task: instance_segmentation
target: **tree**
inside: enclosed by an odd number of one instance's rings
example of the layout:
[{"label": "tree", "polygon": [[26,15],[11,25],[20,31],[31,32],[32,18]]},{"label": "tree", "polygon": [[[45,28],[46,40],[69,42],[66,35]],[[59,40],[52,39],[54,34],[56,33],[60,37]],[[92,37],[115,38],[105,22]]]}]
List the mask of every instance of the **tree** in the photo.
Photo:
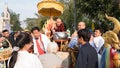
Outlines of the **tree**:
[{"label": "tree", "polygon": [[77,16],[78,14],[77,18],[79,18],[79,16],[82,12],[82,16],[83,15],[87,16],[90,20],[94,20],[95,23],[99,25],[103,24],[102,25],[105,30],[107,28],[105,27],[110,27],[110,28],[106,30],[108,30],[112,28],[110,24],[112,23],[107,23],[110,21],[106,20],[105,16],[105,12],[106,13],[111,16],[115,16],[118,20],[120,15],[120,14],[119,10],[120,12],[119,7],[118,0],[75,0],[78,1],[76,3],[77,13],[78,11]]},{"label": "tree", "polygon": [[21,25],[20,27],[21,23],[20,25],[19,16],[21,15],[14,13],[16,12],[10,11],[10,23],[12,26],[11,25],[11,30],[15,31],[22,30]]},{"label": "tree", "polygon": [[[74,8],[73,8],[75,3],[76,10],[76,25],[79,21],[83,21],[86,22],[86,23],[89,29],[90,27],[91,29],[91,25],[94,21],[96,27],[98,27],[98,26],[103,28],[105,31],[109,30],[113,28],[113,24],[105,18],[105,13],[111,16],[113,16],[120,20],[120,19],[119,15],[120,16],[119,1],[120,0],[75,0],[75,2],[74,4],[74,0],[70,0],[70,1],[67,5],[65,4],[65,10],[62,16],[60,17],[64,20],[65,20],[66,23],[68,28],[72,28],[74,23],[73,24],[74,20],[74,15],[73,17],[74,13],[74,10],[73,12]],[[63,0],[59,0],[64,3],[65,3]],[[105,28],[108,27],[110,28]]]},{"label": "tree", "polygon": [[27,29],[32,30],[30,29],[36,26],[40,28],[41,30],[43,26],[48,17],[45,17],[39,14],[35,13],[35,16],[36,14],[37,18],[28,18],[25,20],[24,20],[27,24]]}]

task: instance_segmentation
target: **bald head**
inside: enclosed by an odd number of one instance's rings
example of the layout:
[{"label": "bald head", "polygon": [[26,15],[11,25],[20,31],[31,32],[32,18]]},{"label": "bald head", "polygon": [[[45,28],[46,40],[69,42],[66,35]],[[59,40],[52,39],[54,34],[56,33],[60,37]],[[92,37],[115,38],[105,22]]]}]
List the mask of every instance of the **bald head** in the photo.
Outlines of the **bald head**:
[{"label": "bald head", "polygon": [[61,23],[61,19],[59,18],[55,21],[60,21]]},{"label": "bald head", "polygon": [[47,51],[50,53],[57,53],[58,49],[59,49],[57,43],[53,42],[51,42],[48,44]]},{"label": "bald head", "polygon": [[86,26],[85,22],[79,22],[78,25],[78,30],[85,29],[86,27]]},{"label": "bald head", "polygon": [[59,17],[56,21],[57,26],[60,26],[62,23],[62,21]]}]

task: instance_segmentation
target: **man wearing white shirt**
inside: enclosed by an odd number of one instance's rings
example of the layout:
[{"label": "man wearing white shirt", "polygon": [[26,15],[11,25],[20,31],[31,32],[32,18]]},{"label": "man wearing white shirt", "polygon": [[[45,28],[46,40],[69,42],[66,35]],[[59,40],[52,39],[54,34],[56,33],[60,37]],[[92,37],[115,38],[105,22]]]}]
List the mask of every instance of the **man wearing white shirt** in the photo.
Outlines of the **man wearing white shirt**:
[{"label": "man wearing white shirt", "polygon": [[104,40],[101,35],[102,35],[102,30],[100,28],[96,28],[94,34],[94,36],[92,42],[89,43],[96,49],[96,50],[98,54],[101,48],[104,44]]},{"label": "man wearing white shirt", "polygon": [[50,44],[50,41],[47,36],[41,33],[38,27],[34,27],[34,29],[33,27],[31,31],[33,36],[34,49],[34,53],[38,55],[41,55],[47,52],[47,46],[49,42]]},{"label": "man wearing white shirt", "polygon": [[103,48],[104,42],[104,40],[101,35],[102,35],[102,30],[100,28],[96,28],[94,33],[94,37],[93,38],[91,42],[90,40],[90,43],[96,50],[98,54],[98,62],[99,68],[100,68],[100,64],[101,56],[101,52]]}]

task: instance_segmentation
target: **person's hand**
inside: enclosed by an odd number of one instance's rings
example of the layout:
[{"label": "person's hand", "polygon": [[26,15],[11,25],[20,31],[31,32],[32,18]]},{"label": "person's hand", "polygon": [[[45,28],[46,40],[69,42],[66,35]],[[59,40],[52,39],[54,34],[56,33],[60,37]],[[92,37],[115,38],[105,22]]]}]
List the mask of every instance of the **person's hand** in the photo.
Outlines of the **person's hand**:
[{"label": "person's hand", "polygon": [[3,37],[0,38],[0,43],[4,41],[6,39]]},{"label": "person's hand", "polygon": [[77,31],[76,31],[72,34],[71,39],[72,39],[77,36],[78,36]]}]

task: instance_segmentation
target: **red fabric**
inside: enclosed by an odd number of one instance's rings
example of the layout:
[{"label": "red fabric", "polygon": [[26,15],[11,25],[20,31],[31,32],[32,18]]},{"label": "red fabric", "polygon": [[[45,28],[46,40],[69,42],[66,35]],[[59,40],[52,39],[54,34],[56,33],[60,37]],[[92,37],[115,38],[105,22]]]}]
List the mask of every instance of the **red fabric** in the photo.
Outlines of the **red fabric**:
[{"label": "red fabric", "polygon": [[115,49],[111,48],[110,51],[110,68],[114,68],[113,59],[114,56],[116,52],[113,52],[111,51]]},{"label": "red fabric", "polygon": [[40,35],[40,41],[42,44],[44,49],[44,45],[42,41],[41,34]]},{"label": "red fabric", "polygon": [[65,31],[65,28],[63,22],[60,26],[56,26],[58,27],[54,30],[57,32],[61,32]]},{"label": "red fabric", "polygon": [[[38,49],[38,51],[40,55],[44,54],[44,50],[42,50],[42,47],[41,49],[39,42],[38,44],[38,40],[36,40],[36,44]],[[41,41],[41,36],[40,39]],[[42,41],[41,43],[43,44]]]}]

